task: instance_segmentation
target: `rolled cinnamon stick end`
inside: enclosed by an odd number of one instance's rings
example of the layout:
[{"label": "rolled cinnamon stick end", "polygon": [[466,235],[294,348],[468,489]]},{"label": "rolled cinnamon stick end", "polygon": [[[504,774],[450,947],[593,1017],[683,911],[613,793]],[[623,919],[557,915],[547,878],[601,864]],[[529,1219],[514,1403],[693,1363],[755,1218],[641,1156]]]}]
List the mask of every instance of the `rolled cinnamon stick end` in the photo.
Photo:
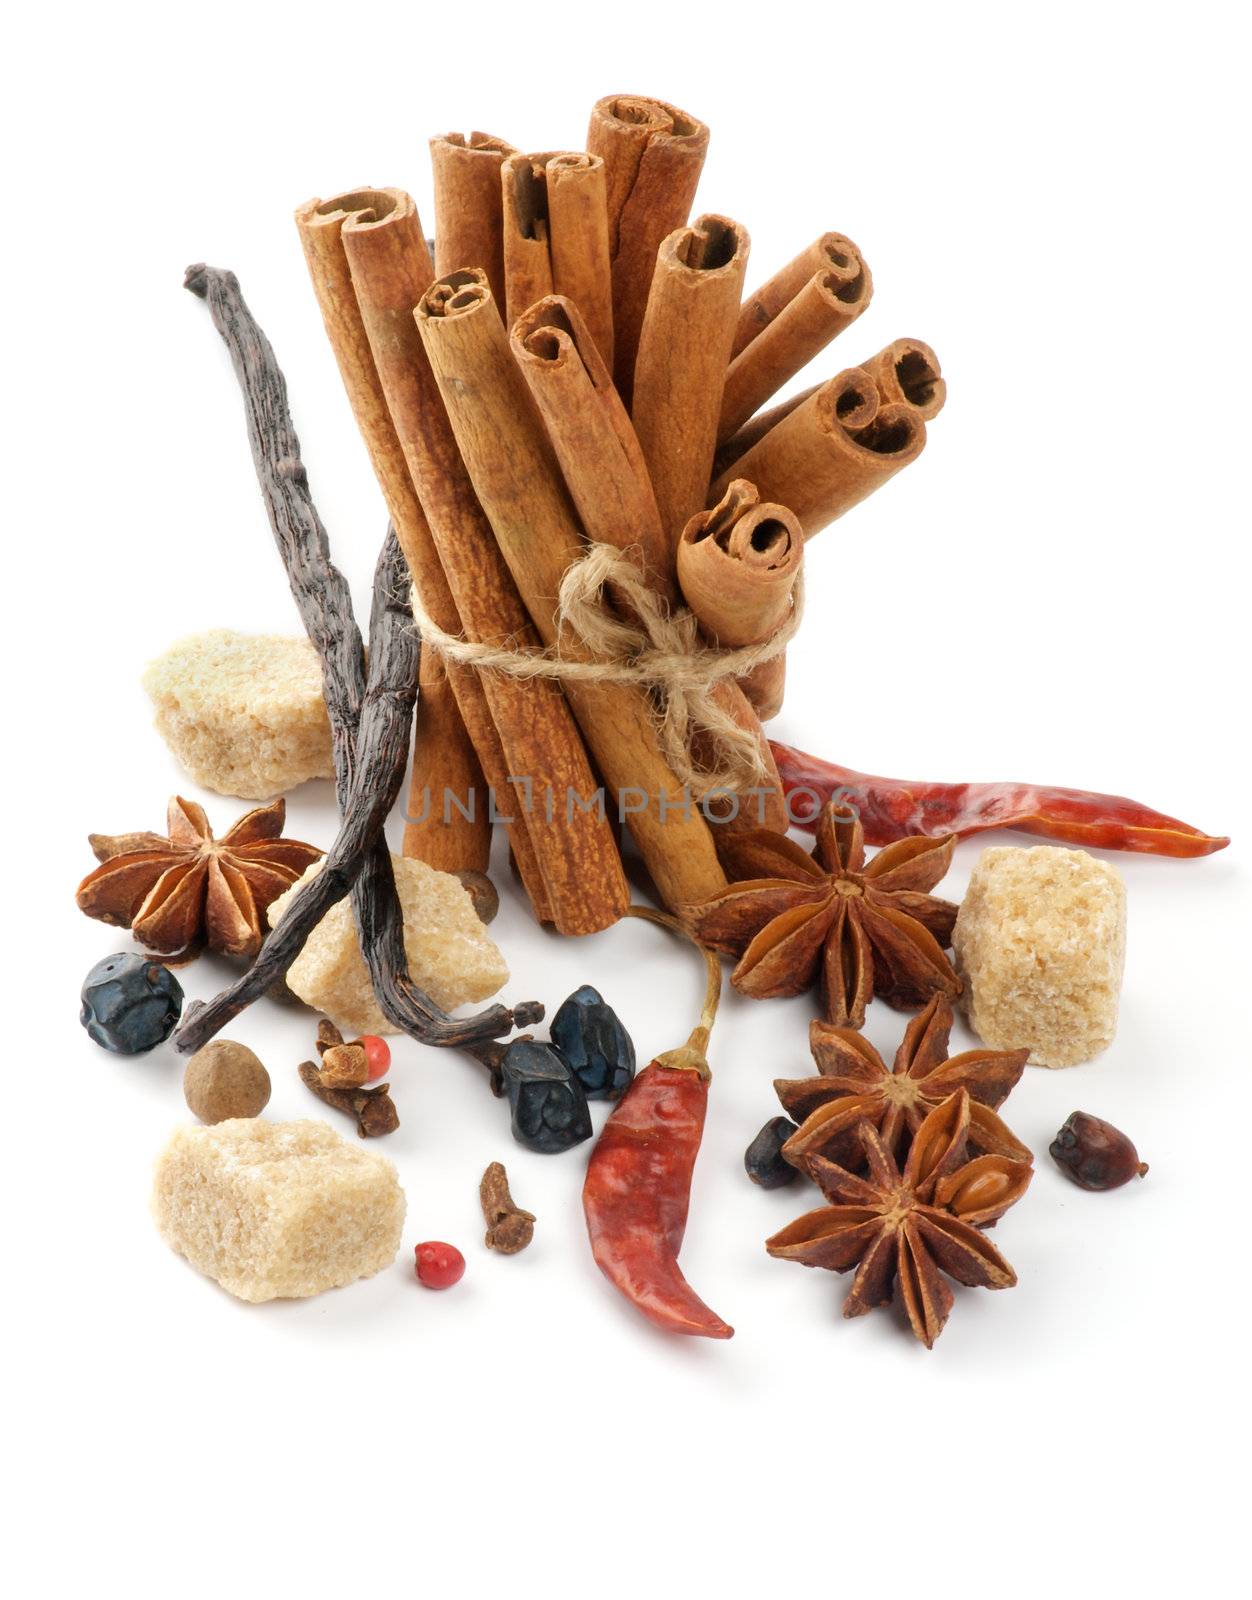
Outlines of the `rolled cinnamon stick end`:
[{"label": "rolled cinnamon stick end", "polygon": [[[756,644],[771,637],[788,618],[802,565],[804,536],[798,517],[778,503],[762,502],[756,487],[745,479],[733,479],[718,505],[689,519],[678,547],[678,577],[684,598],[712,642],[731,648]],[[739,682],[762,721],[781,710],[785,673],[785,657],[780,654],[756,668]]]},{"label": "rolled cinnamon stick end", "polygon": [[604,162],[598,157],[578,152],[558,152],[533,155],[516,154],[505,159],[501,172],[503,202],[506,323],[509,328],[536,302],[555,293],[576,303],[605,361],[611,365],[613,348],[612,295]]},{"label": "rolled cinnamon stick end", "polygon": [[587,151],[604,159],[609,239],[612,265],[615,381],[625,403],[630,404],[638,343],[658,249],[665,238],[688,219],[708,147],[709,131],[704,123],[668,103],[640,96],[612,95],[598,101],[591,112]]},{"label": "rolled cinnamon stick end", "polygon": [[[929,345],[914,339],[898,339],[859,366],[874,379],[881,403],[896,403],[911,406],[926,421],[932,420],[944,407],[947,391],[937,357]],[[758,413],[717,449],[713,476],[720,479],[755,444],[780,422],[807,401],[822,385],[815,384]]]},{"label": "rolled cinnamon stick end", "polygon": [[710,503],[714,504],[726,493],[731,476],[747,478],[756,485],[762,497],[788,506],[800,520],[806,540],[855,505],[920,454],[926,439],[925,422],[917,409],[903,404],[881,405],[875,380],[863,368],[850,368],[831,379],[766,434],[711,488]]},{"label": "rolled cinnamon stick end", "polygon": [[654,490],[664,532],[675,550],[685,524],[704,505],[713,463],[731,345],[734,338],[750,244],[747,232],[741,225],[723,216],[706,215],[667,236],[659,248],[635,366],[632,418]]},{"label": "rolled cinnamon stick end", "polygon": [[933,420],[944,407],[947,392],[938,359],[930,346],[919,340],[903,338],[894,341],[860,366],[874,379],[882,403],[909,405],[926,421]]},{"label": "rolled cinnamon stick end", "polygon": [[429,140],[434,183],[435,230],[435,271],[440,277],[457,270],[480,268],[486,273],[499,306],[506,304],[503,246],[503,210],[501,169],[505,159],[516,153],[512,145],[489,134],[476,131],[469,134],[449,133]]},{"label": "rolled cinnamon stick end", "polygon": [[718,442],[729,439],[769,398],[864,311],[872,296],[872,277],[857,246],[842,234],[826,233],[750,296],[741,309],[734,345],[735,353],[727,373]]}]

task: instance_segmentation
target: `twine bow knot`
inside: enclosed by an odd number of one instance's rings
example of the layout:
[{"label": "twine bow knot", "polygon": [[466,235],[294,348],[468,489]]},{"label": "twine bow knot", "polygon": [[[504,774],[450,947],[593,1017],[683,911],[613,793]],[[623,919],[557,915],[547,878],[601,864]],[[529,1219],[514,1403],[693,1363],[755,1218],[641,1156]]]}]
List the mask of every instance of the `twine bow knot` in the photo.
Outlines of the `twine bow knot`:
[{"label": "twine bow knot", "polygon": [[[672,772],[699,799],[716,792],[737,794],[761,784],[767,775],[759,729],[740,725],[716,691],[725,680],[741,677],[784,651],[800,625],[803,606],[802,580],[796,583],[790,617],[769,639],[751,646],[724,649],[701,640],[697,619],[687,607],[672,608],[649,586],[631,556],[609,544],[593,543],[562,577],[557,608],[558,643],[552,650],[479,644],[450,635],[435,626],[414,596],[414,613],[424,643],[448,658],[481,671],[501,671],[520,678],[543,677],[574,683],[614,682],[635,685],[648,691],[660,750]],[[597,660],[571,659],[562,653],[560,636],[573,637]],[[610,595],[622,609],[610,606]]]}]

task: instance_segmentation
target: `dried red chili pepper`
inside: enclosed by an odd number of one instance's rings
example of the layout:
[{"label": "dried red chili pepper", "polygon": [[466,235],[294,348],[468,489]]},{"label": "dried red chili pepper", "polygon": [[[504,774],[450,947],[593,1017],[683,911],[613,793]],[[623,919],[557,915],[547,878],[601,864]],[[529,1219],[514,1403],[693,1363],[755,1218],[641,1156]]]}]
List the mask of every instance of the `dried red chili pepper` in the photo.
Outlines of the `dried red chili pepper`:
[{"label": "dried red chili pepper", "polygon": [[[613,1285],[656,1325],[670,1332],[724,1339],[734,1331],[694,1293],[677,1264],[688,1214],[691,1179],[703,1132],[710,1074],[705,1052],[720,993],[721,975],[719,959],[706,951],[709,981],[702,1018],[684,1047],[661,1055],[639,1072],[605,1124],[590,1159],[582,1198],[594,1259]],[[628,913],[682,932],[674,918],[634,906]]]},{"label": "dried red chili pepper", "polygon": [[822,760],[780,743],[770,742],[795,824],[811,829],[822,804],[836,793],[857,808],[869,843],[878,846],[911,837],[968,836],[992,829],[1008,829],[1090,847],[1189,859],[1211,854],[1228,846],[1229,838],[1206,835],[1189,825],[1126,798],[1082,790],[1011,783],[925,783],[870,775]]}]

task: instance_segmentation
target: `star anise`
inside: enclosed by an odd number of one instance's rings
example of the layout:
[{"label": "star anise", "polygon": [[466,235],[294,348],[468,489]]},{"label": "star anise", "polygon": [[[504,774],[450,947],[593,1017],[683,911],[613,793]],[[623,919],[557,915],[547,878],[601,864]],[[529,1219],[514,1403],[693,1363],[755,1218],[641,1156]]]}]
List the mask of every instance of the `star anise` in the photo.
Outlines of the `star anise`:
[{"label": "star anise", "polygon": [[921,1006],[934,992],[957,995],[962,985],[942,947],[949,945],[958,907],[928,893],[948,871],[956,839],[907,838],[887,846],[866,863],[863,831],[859,818],[828,803],[819,817],[813,856],[783,835],[765,831],[749,832],[725,846],[722,861],[736,882],[709,900],[686,909],[685,918],[695,938],[710,948],[739,959],[730,979],[738,991],[757,998],[794,996],[806,991],[819,977],[825,1013],[836,1025],[860,1028],[872,993],[903,1009]]},{"label": "star anise", "polygon": [[954,1019],[951,1003],[945,994],[936,994],[909,1024],[890,1070],[877,1050],[860,1033],[815,1019],[810,1026],[810,1044],[819,1075],[795,1080],[775,1080],[774,1086],[785,1111],[802,1126],[783,1145],[783,1154],[796,1166],[808,1155],[822,1155],[843,1166],[854,1166],[861,1158],[859,1123],[869,1122],[898,1162],[928,1113],[961,1088],[970,1094],[969,1145],[976,1150],[1030,1163],[1034,1155],[995,1113],[1022,1075],[1029,1052],[976,1049],[948,1058],[948,1043]]},{"label": "star anise", "polygon": [[151,834],[91,837],[92,849],[102,864],[84,879],[77,891],[77,904],[88,916],[131,930],[137,941],[161,955],[180,960],[189,959],[205,946],[220,953],[251,958],[258,950],[267,927],[265,913],[271,903],[295,883],[323,852],[312,845],[280,838],[285,820],[285,802],[281,798],[240,818],[220,840],[215,840],[202,806],[175,796],[168,804],[167,837]]},{"label": "star anise", "polygon": [[775,1257],[840,1272],[857,1269],[843,1315],[856,1317],[892,1300],[897,1280],[913,1333],[930,1348],[942,1330],[954,1299],[943,1273],[966,1286],[1000,1289],[1015,1285],[1015,1271],[980,1230],[992,1224],[1023,1195],[1034,1173],[1030,1166],[992,1153],[965,1161],[970,1101],[963,1089],[947,1099],[921,1122],[902,1171],[872,1124],[863,1121],[859,1130],[868,1172],[862,1178],[821,1156],[808,1157],[804,1168],[833,1204],[802,1216],[766,1241],[766,1249]]}]

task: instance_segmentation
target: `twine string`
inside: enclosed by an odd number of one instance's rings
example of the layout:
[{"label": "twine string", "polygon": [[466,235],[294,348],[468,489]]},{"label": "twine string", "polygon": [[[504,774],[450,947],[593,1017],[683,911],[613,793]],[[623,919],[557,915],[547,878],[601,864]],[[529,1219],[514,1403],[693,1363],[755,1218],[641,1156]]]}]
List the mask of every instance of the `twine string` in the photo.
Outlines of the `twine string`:
[{"label": "twine string", "polygon": [[[790,616],[766,641],[733,649],[713,646],[701,639],[696,616],[686,607],[672,609],[648,586],[635,562],[622,549],[593,542],[562,578],[557,607],[558,645],[550,649],[473,642],[438,629],[414,593],[412,610],[424,644],[449,659],[482,672],[500,672],[522,679],[544,677],[570,683],[622,683],[647,690],[660,750],[673,774],[700,799],[714,791],[738,794],[762,783],[768,775],[758,730],[741,726],[719,701],[715,690],[726,680],[741,677],[781,654],[797,631],[803,614],[802,578],[797,579]],[[559,635],[575,637],[597,659],[585,662],[562,655]],[[610,608],[609,595],[625,604],[629,616]]]}]

